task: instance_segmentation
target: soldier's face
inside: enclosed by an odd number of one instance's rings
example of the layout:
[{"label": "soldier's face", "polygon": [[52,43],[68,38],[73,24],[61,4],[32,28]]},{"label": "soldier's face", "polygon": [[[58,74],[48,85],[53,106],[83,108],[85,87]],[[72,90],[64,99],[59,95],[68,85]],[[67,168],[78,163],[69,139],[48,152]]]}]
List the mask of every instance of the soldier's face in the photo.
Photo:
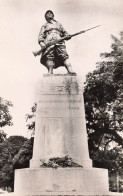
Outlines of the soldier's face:
[{"label": "soldier's face", "polygon": [[46,17],[47,22],[48,21],[53,19],[54,17],[52,13],[53,12],[47,12]]}]

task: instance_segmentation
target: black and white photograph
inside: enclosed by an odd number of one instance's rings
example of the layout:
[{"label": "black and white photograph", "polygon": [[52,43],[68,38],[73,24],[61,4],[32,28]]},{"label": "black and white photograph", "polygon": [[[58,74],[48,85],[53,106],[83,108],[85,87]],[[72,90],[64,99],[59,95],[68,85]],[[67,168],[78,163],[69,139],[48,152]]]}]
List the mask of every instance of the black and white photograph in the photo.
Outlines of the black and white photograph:
[{"label": "black and white photograph", "polygon": [[7,196],[97,196],[123,196],[123,81],[123,0],[0,0],[0,195]]}]

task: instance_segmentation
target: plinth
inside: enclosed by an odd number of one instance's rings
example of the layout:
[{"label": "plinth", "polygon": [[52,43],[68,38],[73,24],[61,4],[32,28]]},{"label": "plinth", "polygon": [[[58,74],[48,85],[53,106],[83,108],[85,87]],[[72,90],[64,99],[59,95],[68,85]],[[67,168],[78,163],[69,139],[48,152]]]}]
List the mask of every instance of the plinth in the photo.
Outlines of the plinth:
[{"label": "plinth", "polygon": [[42,159],[46,159],[56,157],[62,157],[68,155],[73,158],[76,163],[83,165],[81,166],[87,167],[92,165],[91,161],[89,158],[87,140],[84,106],[82,86],[76,76],[64,75],[44,75],[39,87],[37,104],[36,127],[33,155],[30,166],[31,168],[40,167],[41,162],[39,161]]},{"label": "plinth", "polygon": [[[48,195],[49,191],[51,195],[63,194],[67,192],[67,195],[76,194],[82,194],[82,192],[108,192],[108,172],[106,169],[102,169],[92,168],[92,162],[89,157],[86,128],[85,117],[84,103],[83,96],[83,86],[81,80],[77,76],[63,75],[53,75],[45,74],[40,83],[37,95],[37,101],[36,122],[34,144],[33,153],[33,157],[30,163],[30,168],[26,169],[16,170],[15,177],[15,191],[16,193],[21,191],[21,194],[30,195]],[[50,168],[42,168],[41,165],[42,160],[47,160],[51,158],[58,157],[63,157],[65,156],[68,155],[72,158],[74,162],[84,167],[82,168],[60,168],[56,169]]]}]

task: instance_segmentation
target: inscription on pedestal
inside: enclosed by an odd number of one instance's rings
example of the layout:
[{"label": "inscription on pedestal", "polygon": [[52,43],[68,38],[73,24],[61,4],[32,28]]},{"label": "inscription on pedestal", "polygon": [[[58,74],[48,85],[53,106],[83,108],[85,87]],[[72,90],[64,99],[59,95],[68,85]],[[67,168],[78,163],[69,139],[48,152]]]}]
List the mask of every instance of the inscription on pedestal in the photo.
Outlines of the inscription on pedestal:
[{"label": "inscription on pedestal", "polygon": [[58,96],[52,95],[39,95],[38,107],[37,110],[38,116],[43,117],[68,117],[72,116],[77,117],[82,117],[82,109],[83,99],[81,95],[74,95],[70,96],[62,95]]}]

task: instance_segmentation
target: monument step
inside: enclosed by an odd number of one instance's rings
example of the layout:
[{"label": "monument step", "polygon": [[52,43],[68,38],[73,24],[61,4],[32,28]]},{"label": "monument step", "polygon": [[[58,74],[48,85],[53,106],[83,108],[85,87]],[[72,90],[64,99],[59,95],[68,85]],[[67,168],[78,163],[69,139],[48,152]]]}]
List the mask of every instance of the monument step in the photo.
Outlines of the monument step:
[{"label": "monument step", "polygon": [[80,195],[87,192],[88,193],[92,194],[93,193],[105,193],[109,192],[108,183],[108,173],[106,169],[92,168],[60,168],[56,169],[48,168],[30,168],[26,169],[20,169],[15,171],[15,185],[14,190],[16,194],[20,193],[23,195],[33,196],[38,195],[36,196],[43,195]]},{"label": "monument step", "polygon": [[[72,192],[68,195],[75,196],[123,196],[123,193],[112,192],[98,193],[100,192],[96,193],[98,192],[86,193],[88,192],[84,193],[80,192],[78,193],[74,193]],[[57,192],[51,193],[52,192],[46,193],[45,193],[42,195],[42,192],[41,194],[39,193],[27,195],[28,194],[24,195],[20,193],[16,193],[12,192],[12,193],[5,194],[1,194],[1,196],[3,195],[3,196],[50,196],[48,195],[53,196],[66,196],[69,194],[66,192],[59,192],[61,193]]]}]

